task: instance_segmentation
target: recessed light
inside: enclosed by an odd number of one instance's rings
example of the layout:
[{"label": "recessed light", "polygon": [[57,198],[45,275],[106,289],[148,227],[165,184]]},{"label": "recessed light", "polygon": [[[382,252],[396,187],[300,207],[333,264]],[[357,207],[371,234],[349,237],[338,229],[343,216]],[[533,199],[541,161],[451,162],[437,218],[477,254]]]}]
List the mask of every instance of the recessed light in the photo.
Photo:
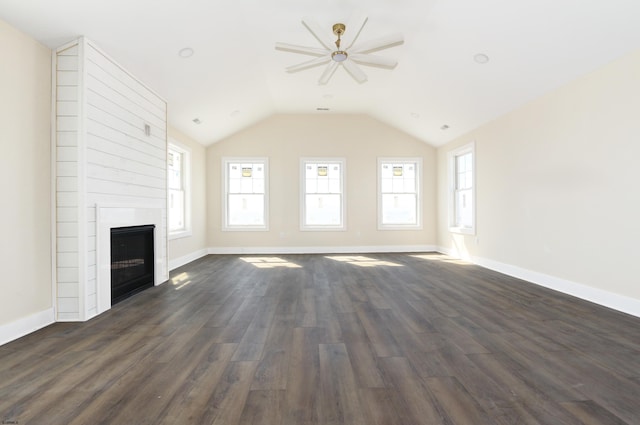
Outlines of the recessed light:
[{"label": "recessed light", "polygon": [[194,118],[192,121],[196,124],[201,124],[202,121],[198,118]]},{"label": "recessed light", "polygon": [[189,47],[182,48],[184,49],[179,50],[178,55],[182,58],[189,58],[194,55],[194,51],[193,49]]},{"label": "recessed light", "polygon": [[479,53],[474,56],[474,61],[479,64],[486,64],[488,61],[489,63],[489,57],[485,54]]},{"label": "recessed light", "polygon": [[445,124],[444,126],[443,124],[440,128],[441,130],[445,130],[449,129],[449,126]]},{"label": "recessed light", "polygon": [[319,111],[329,111],[330,109],[326,107],[317,107],[316,110]]}]

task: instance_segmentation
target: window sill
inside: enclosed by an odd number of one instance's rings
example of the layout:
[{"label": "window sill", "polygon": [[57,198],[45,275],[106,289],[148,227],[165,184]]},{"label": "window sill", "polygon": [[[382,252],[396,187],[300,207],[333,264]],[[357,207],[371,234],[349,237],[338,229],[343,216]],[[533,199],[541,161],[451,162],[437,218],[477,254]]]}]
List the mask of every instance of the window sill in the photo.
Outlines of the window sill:
[{"label": "window sill", "polygon": [[300,231],[312,231],[310,232],[317,231],[321,231],[319,232],[326,231],[331,231],[342,232],[347,230],[346,227],[332,227],[326,226],[328,227],[302,227],[301,226]]},{"label": "window sill", "polygon": [[449,230],[450,233],[464,234],[467,235],[475,235],[476,233],[474,228],[454,227],[450,227]]},{"label": "window sill", "polygon": [[423,228],[422,224],[418,223],[419,224],[386,224],[378,223],[377,230],[384,231],[389,231],[418,230],[422,230]]},{"label": "window sill", "polygon": [[170,232],[168,235],[168,240],[171,240],[183,238],[192,236],[192,231],[190,230],[181,230],[183,231],[178,231]]},{"label": "window sill", "polygon": [[264,232],[269,231],[269,227],[260,227],[242,226],[239,226],[235,227],[225,227],[221,228],[221,231],[226,232],[260,232],[260,231]]}]

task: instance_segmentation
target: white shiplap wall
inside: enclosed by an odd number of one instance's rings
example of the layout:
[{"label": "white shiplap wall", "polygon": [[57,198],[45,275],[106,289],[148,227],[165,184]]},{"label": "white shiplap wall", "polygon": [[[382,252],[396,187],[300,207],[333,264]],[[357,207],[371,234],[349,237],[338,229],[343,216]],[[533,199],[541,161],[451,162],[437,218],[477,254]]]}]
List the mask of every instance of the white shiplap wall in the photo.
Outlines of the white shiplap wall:
[{"label": "white shiplap wall", "polygon": [[[89,41],[82,38],[57,50],[57,191],[57,302],[58,320],[85,320],[97,314],[96,205],[141,205],[162,210],[162,225],[156,229],[156,238],[163,240],[161,253],[155,253],[167,265],[166,238],[166,149],[167,143],[166,102],[116,63]],[[144,131],[148,124],[150,131],[149,136]]]},{"label": "white shiplap wall", "polygon": [[56,240],[57,320],[76,320],[80,317],[79,252],[79,212],[80,207],[78,182],[79,170],[79,143],[80,85],[79,44],[75,43],[58,49],[56,56]]}]

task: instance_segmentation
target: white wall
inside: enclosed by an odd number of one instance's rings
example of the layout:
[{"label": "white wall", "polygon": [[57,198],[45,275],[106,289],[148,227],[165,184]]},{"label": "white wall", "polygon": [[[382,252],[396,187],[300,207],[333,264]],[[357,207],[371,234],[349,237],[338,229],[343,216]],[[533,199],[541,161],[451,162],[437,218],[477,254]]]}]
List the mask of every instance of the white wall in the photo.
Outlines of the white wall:
[{"label": "white wall", "polygon": [[[497,268],[509,269],[545,283],[562,287],[597,301],[617,307],[626,303],[629,311],[640,315],[640,258],[639,254],[640,219],[640,51],[636,51],[465,135],[438,150],[438,243],[446,252],[453,252]],[[476,141],[477,215],[477,236],[452,235],[447,228],[447,151],[470,141]]]},{"label": "white wall", "polygon": [[0,108],[0,179],[2,190],[2,203],[0,209],[0,222],[2,226],[0,241],[0,269],[2,273],[0,280],[0,344],[52,321],[53,317],[52,302],[51,230],[50,135],[51,107],[51,51],[5,23],[0,21]]},{"label": "white wall", "polygon": [[191,155],[190,179],[191,183],[191,236],[174,239],[170,239],[168,245],[169,268],[173,269],[196,259],[206,254],[207,247],[206,234],[206,224],[207,220],[206,211],[206,151],[205,147],[169,126],[169,142],[173,140],[190,149]]},{"label": "white wall", "polygon": [[158,241],[156,254],[156,280],[163,282],[167,277],[166,208],[167,196],[166,165],[167,145],[166,102],[116,63],[91,42],[83,37],[56,50],[56,148],[57,172],[56,176],[57,248],[57,320],[86,320],[110,307],[110,286],[108,269],[105,278],[100,279],[105,267],[109,268],[108,244],[100,249],[96,206],[159,209],[160,219],[154,235]]},{"label": "white wall", "polygon": [[[420,247],[435,246],[435,150],[421,141],[365,115],[300,115],[273,116],[225,140],[207,148],[207,222],[209,247],[224,252],[248,248],[283,250],[299,248],[329,249],[355,247],[385,248]],[[250,232],[222,231],[221,182],[221,157],[268,157],[270,170],[270,215],[269,232],[254,231]],[[301,157],[346,157],[347,231],[299,231],[299,174]],[[423,157],[423,230],[377,231],[377,160],[379,156]]]}]

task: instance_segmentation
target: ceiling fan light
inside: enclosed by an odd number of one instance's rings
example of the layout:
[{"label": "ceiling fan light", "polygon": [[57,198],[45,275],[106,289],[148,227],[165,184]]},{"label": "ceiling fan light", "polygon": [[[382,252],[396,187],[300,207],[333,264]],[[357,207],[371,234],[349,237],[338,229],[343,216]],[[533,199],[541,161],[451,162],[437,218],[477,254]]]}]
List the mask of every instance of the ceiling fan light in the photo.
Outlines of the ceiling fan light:
[{"label": "ceiling fan light", "polygon": [[340,50],[332,52],[331,57],[333,61],[338,62],[342,62],[346,60],[348,56],[346,51],[341,51]]}]

